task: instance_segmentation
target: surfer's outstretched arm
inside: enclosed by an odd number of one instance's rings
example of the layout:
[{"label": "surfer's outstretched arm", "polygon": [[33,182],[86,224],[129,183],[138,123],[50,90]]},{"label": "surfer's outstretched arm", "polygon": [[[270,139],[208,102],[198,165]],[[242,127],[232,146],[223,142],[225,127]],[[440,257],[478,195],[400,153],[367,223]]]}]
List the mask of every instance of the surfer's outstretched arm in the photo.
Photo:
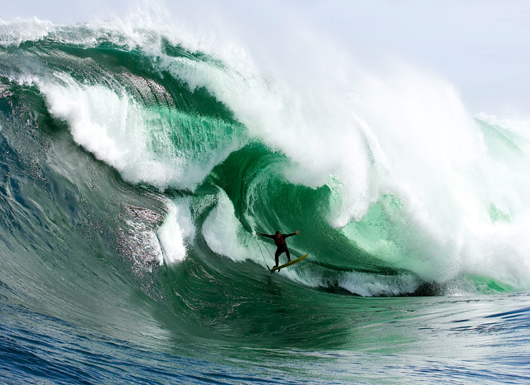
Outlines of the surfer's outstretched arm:
[{"label": "surfer's outstretched arm", "polygon": [[287,234],[282,235],[285,237],[283,238],[285,238],[296,235],[299,235],[300,231],[297,230],[295,233]]},{"label": "surfer's outstretched arm", "polygon": [[260,236],[264,236],[270,238],[274,238],[274,235],[270,235],[262,233],[259,233]]}]

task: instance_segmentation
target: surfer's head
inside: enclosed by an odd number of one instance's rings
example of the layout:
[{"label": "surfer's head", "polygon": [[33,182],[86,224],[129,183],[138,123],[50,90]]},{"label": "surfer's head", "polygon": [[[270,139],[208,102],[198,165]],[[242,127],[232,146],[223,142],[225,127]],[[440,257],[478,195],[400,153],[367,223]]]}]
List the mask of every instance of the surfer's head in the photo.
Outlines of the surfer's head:
[{"label": "surfer's head", "polygon": [[275,235],[278,236],[282,235],[281,234],[281,232],[280,231],[276,231]]}]

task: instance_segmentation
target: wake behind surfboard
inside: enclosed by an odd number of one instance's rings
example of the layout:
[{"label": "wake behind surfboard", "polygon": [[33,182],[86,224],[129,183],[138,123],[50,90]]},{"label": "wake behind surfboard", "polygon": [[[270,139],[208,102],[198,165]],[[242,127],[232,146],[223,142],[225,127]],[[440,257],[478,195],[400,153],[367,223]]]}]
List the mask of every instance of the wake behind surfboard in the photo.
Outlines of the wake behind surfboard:
[{"label": "wake behind surfboard", "polygon": [[277,269],[278,271],[281,269],[292,265],[301,261],[307,257],[308,255],[308,253],[304,255],[303,256],[296,259],[288,262],[284,264],[274,268],[270,269],[271,273],[275,272]]}]

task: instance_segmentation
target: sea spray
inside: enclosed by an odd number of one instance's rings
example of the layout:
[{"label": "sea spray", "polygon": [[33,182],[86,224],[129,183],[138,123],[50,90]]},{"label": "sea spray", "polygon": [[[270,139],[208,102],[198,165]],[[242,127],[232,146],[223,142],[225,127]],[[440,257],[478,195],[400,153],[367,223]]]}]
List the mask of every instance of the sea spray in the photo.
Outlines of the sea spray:
[{"label": "sea spray", "polygon": [[169,114],[155,106],[142,106],[123,90],[113,90],[97,85],[91,86],[78,84],[73,79],[60,75],[60,83],[45,84],[41,86],[53,115],[68,122],[75,141],[104,161],[119,170],[125,179],[133,183],[148,183],[162,190],[169,187],[193,190],[205,177],[213,166],[238,147],[241,139],[237,137],[220,136],[219,132],[237,132],[224,122],[211,119],[192,116],[172,111]]},{"label": "sea spray", "polygon": [[189,203],[187,199],[180,199],[176,202],[170,201],[166,203],[169,209],[163,224],[157,229],[157,236],[162,247],[164,257],[160,260],[160,264],[165,263],[170,264],[182,261],[186,256],[187,248],[187,244],[193,242],[195,232],[195,228],[193,224],[189,207]]}]

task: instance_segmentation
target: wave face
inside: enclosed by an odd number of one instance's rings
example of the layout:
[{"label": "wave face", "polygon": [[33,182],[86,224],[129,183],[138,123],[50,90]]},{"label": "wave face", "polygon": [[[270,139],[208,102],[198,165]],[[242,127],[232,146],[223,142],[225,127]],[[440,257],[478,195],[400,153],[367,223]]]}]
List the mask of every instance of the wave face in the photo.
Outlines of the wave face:
[{"label": "wave face", "polygon": [[[470,118],[451,85],[407,69],[380,76],[370,72],[352,75],[352,89],[336,91],[327,87],[303,87],[262,72],[243,57],[228,61],[207,50],[196,50],[179,38],[148,29],[122,29],[108,25],[57,26],[37,21],[4,22],[0,30],[0,110],[1,142],[0,231],[3,268],[0,277],[3,303],[25,307],[109,336],[165,351],[170,339],[173,346],[189,346],[186,357],[224,343],[265,348],[284,346],[302,349],[348,349],[356,343],[368,347],[372,339],[353,342],[347,325],[361,321],[377,307],[352,296],[389,297],[420,295],[478,295],[530,289],[530,244],[525,230],[530,228],[530,184],[526,175],[530,165],[530,130],[521,122],[496,121],[484,114]],[[274,245],[256,234],[277,231],[302,233],[288,240],[292,255],[310,254],[304,262],[271,277],[266,267],[273,264]],[[200,367],[200,361],[180,363],[178,367]],[[243,364],[240,381],[253,373]],[[380,323],[392,319],[390,309]]]}]

